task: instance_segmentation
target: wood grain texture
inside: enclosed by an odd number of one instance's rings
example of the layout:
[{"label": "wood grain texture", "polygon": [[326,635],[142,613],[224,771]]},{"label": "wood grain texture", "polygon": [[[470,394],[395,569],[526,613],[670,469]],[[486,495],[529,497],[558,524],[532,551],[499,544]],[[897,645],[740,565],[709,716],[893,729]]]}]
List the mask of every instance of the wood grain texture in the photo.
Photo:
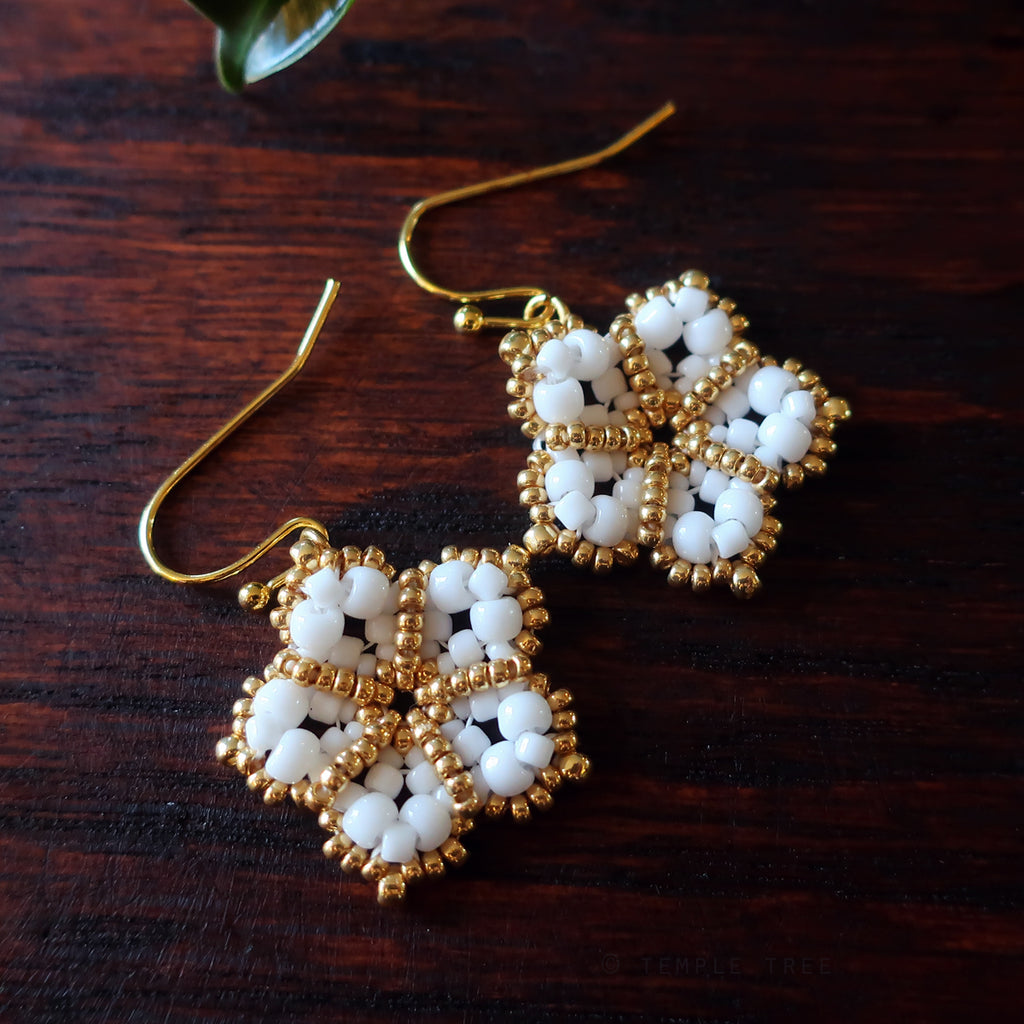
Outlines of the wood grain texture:
[{"label": "wood grain texture", "polygon": [[[361,0],[332,38],[301,64],[236,100],[214,84],[208,28],[178,0],[139,5],[9,0],[0,37],[0,457],[3,466],[0,616],[0,1019],[15,1024],[229,1021],[947,1021],[1011,1019],[1022,966],[1020,612],[1021,372],[1024,23],[1016,4],[905,0],[864,4],[519,1],[515,5]],[[160,549],[178,566],[219,566],[289,513],[324,517],[337,543],[380,543],[399,566],[436,554],[443,543],[502,544],[525,528],[513,491],[525,444],[507,418],[496,338],[458,339],[446,308],[406,280],[393,248],[407,206],[440,189],[587,151],[615,137],[669,97],[679,116],[604,168],[432,215],[418,244],[429,272],[461,286],[541,282],[595,323],[608,323],[626,294],[698,265],[739,302],[764,350],[807,360],[856,410],[828,477],[779,504],[786,531],[754,603],[674,591],[643,566],[597,580],[555,561],[538,571],[552,614],[541,667],[575,693],[594,776],[529,827],[480,827],[466,867],[391,911],[321,858],[316,822],[292,809],[267,809],[210,756],[243,680],[275,650],[266,621],[240,613],[229,588],[180,589],[149,575],[134,544],[137,513],[164,473],[286,364],[328,274],[345,289],[306,374],[176,496],[160,525]]]}]

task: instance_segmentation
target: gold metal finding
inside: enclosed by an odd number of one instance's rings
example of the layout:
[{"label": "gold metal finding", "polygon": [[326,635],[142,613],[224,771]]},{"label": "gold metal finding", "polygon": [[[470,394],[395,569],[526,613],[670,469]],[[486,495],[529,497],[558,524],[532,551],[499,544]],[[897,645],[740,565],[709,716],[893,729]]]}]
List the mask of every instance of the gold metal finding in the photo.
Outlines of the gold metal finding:
[{"label": "gold metal finding", "polygon": [[[566,305],[543,288],[532,286],[514,286],[474,291],[447,289],[431,281],[418,269],[411,255],[411,244],[414,231],[423,214],[430,210],[490,193],[589,168],[621,152],[674,113],[675,107],[670,101],[609,146],[587,155],[443,192],[417,202],[411,209],[402,226],[398,247],[402,264],[415,282],[426,291],[462,304],[454,317],[455,328],[461,332],[475,332],[487,327],[510,329],[529,329],[541,326],[555,317],[563,321],[568,314]],[[478,303],[523,298],[529,300],[522,318],[485,316]]]},{"label": "gold metal finding", "polygon": [[[227,566],[206,573],[188,574],[171,569],[156,556],[153,543],[154,524],[161,505],[173,489],[215,449],[258,411],[299,373],[307,361],[339,290],[339,283],[328,278],[316,309],[289,367],[257,397],[229,420],[164,480],[142,511],[139,524],[138,540],[143,555],[150,568],[161,577],[175,583],[207,583],[222,580],[236,575],[255,562],[293,531],[309,529],[327,540],[327,529],[316,520],[306,517],[295,517],[283,523],[249,552]],[[255,584],[261,596],[265,598],[263,584]],[[249,603],[255,607],[256,595],[250,595]],[[278,582],[275,578],[269,586],[274,586]]]}]

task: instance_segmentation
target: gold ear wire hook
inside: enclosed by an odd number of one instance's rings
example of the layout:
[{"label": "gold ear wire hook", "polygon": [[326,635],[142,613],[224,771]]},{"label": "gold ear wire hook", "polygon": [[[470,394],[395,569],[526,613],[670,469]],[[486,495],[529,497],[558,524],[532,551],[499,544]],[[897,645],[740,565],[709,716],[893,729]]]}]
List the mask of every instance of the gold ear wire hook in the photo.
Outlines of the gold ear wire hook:
[{"label": "gold ear wire hook", "polygon": [[[401,261],[407,272],[418,285],[429,293],[438,295],[463,304],[454,317],[456,329],[463,332],[475,332],[485,327],[528,328],[545,323],[557,314],[562,320],[569,312],[563,303],[544,289],[530,286],[517,286],[475,291],[450,290],[431,281],[422,274],[413,260],[410,249],[413,233],[423,214],[438,207],[544,179],[589,168],[621,152],[674,113],[674,104],[669,102],[610,145],[594,153],[545,166],[446,191],[419,201],[410,210],[402,226],[398,247]],[[485,316],[475,303],[525,297],[534,309],[540,304],[540,312],[527,312],[523,318],[505,318]]]},{"label": "gold ear wire hook", "polygon": [[[139,522],[138,540],[143,555],[150,568],[161,577],[175,583],[205,583],[218,581],[236,575],[255,562],[290,533],[299,529],[312,529],[327,539],[327,529],[317,521],[307,517],[295,517],[277,527],[268,537],[246,554],[223,568],[204,573],[192,574],[181,573],[166,566],[155,554],[153,542],[154,523],[160,507],[171,491],[217,447],[247,421],[297,375],[305,365],[338,292],[339,284],[328,278],[314,314],[299,345],[292,363],[273,383],[229,420],[163,481],[143,510]],[[270,586],[280,583],[280,577],[275,577]],[[260,585],[255,585],[258,590],[266,590]]]}]

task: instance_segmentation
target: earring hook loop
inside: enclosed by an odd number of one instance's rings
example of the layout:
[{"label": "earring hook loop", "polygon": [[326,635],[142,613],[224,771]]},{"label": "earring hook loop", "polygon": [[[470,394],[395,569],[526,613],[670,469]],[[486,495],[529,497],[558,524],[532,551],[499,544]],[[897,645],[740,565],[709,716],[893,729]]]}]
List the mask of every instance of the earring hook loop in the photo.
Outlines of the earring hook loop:
[{"label": "earring hook loop", "polygon": [[327,530],[320,522],[307,517],[295,517],[281,524],[261,542],[240,558],[226,566],[209,572],[193,574],[182,573],[168,567],[156,556],[153,540],[154,524],[161,505],[173,489],[213,451],[247,421],[290,382],[302,369],[308,359],[339,290],[339,283],[328,278],[316,309],[289,367],[273,382],[222,426],[163,481],[143,510],[139,521],[138,542],[144,558],[153,572],[165,579],[177,583],[211,583],[236,575],[255,562],[295,530],[310,529],[327,538]]},{"label": "earring hook loop", "polygon": [[[467,200],[493,192],[513,188],[552,177],[576,172],[596,165],[618,154],[672,115],[675,111],[674,103],[668,102],[614,142],[598,151],[578,157],[442,192],[419,201],[411,208],[402,225],[398,246],[400,258],[403,266],[414,282],[427,292],[463,304],[455,317],[455,325],[460,331],[475,332],[484,327],[529,328],[545,323],[557,312],[555,302],[566,308],[544,289],[532,286],[514,286],[480,290],[451,290],[430,280],[419,270],[411,254],[411,243],[416,227],[424,214],[439,207]],[[541,300],[541,310],[518,319],[485,316],[475,304],[498,300],[524,298],[532,301]]]}]

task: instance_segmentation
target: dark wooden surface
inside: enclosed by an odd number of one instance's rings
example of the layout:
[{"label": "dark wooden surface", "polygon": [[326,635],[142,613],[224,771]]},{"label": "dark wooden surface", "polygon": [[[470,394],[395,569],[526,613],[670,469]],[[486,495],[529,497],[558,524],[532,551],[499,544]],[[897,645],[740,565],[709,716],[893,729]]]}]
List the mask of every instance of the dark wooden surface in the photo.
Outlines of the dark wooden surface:
[{"label": "dark wooden surface", "polygon": [[[418,3],[360,0],[337,34],[304,62],[238,100],[218,91],[209,62],[210,31],[185,5],[9,0],[0,37],[0,343],[3,349],[0,724],[0,1020],[5,1022],[380,1021],[997,1021],[1013,1016],[1022,964],[1020,610],[1023,24],[1015,4],[924,3]],[[543,283],[594,323],[607,324],[628,292],[698,265],[742,305],[764,350],[803,358],[855,406],[828,478],[782,500],[785,535],[755,602],[673,591],[644,566],[599,580],[555,562],[538,570],[553,614],[541,667],[575,692],[594,776],[529,827],[485,826],[472,836],[470,863],[393,911],[321,858],[316,822],[294,810],[263,808],[211,754],[244,678],[275,650],[266,620],[239,612],[230,586],[182,589],[151,576],[135,548],[135,518],[153,487],[187,452],[286,364],[328,274],[345,288],[307,373],[172,501],[158,533],[167,558],[195,570],[222,564],[288,513],[324,517],[337,543],[381,543],[398,565],[436,554],[443,543],[504,543],[524,528],[513,487],[525,446],[506,416],[497,338],[456,338],[448,308],[407,281],[393,247],[407,206],[439,189],[587,151],[615,137],[669,97],[681,110],[653,136],[602,169],[436,214],[418,246],[430,270],[453,284]]]}]

